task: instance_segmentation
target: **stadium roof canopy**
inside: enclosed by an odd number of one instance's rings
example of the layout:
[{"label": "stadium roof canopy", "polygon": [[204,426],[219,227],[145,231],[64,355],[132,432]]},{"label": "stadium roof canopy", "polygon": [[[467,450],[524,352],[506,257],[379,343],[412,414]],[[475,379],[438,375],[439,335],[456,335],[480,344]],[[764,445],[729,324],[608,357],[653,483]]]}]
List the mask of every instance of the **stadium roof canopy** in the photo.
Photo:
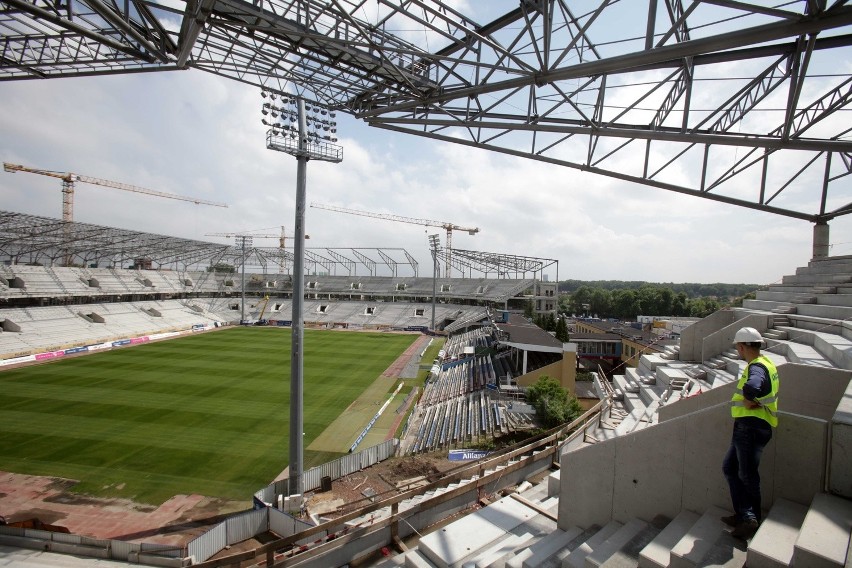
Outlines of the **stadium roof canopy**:
[{"label": "stadium roof canopy", "polygon": [[852,7],[845,1],[708,0],[651,2],[556,0],[477,3],[477,10],[488,15],[480,22],[440,0],[289,0],[87,1],[4,0],[0,16],[0,80],[33,79],[194,68],[260,87],[271,93],[297,95],[349,113],[376,127],[492,150],[725,203],[765,211],[822,224],[852,212],[849,174],[852,170],[852,123],[845,112],[852,100],[852,72],[837,62],[852,61]]},{"label": "stadium roof canopy", "polygon": [[[116,267],[139,266],[175,269],[202,269],[219,264],[241,267],[245,256],[246,271],[259,267],[265,272],[287,272],[294,259],[291,251],[277,247],[250,247],[243,251],[240,246],[221,244],[78,222],[67,222],[57,219],[0,210],[0,261],[16,264],[65,265],[71,264]],[[401,276],[399,267],[410,266],[414,276],[418,276],[418,263],[405,249],[388,247],[312,247],[305,250],[306,265],[315,273],[350,276],[366,273],[371,276]],[[464,274],[482,273],[486,278],[492,273],[499,278],[526,277],[527,272],[540,271],[556,261],[473,251],[455,251],[454,265]]]}]

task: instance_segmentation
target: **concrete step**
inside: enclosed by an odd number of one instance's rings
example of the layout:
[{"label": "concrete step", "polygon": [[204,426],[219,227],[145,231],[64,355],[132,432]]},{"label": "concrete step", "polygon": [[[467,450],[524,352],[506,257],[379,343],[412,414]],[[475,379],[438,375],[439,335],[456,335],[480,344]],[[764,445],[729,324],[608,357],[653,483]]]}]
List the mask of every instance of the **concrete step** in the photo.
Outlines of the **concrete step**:
[{"label": "concrete step", "polygon": [[808,507],[782,499],[777,499],[755,535],[749,544],[747,560],[749,568],[784,568],[790,566],[793,558],[794,550],[794,545],[807,512]]},{"label": "concrete step", "polygon": [[669,566],[673,568],[695,568],[710,551],[724,531],[725,526],[720,518],[733,514],[716,507],[710,507],[704,513],[671,550],[671,560]]},{"label": "concrete step", "polygon": [[849,549],[850,535],[852,531],[852,501],[826,494],[818,494],[814,498],[804,520],[795,543],[793,558],[793,565],[817,568],[830,567],[843,568],[846,562]]},{"label": "concrete step", "polygon": [[634,518],[627,522],[590,554],[585,559],[585,568],[599,568],[623,547],[634,537],[648,526],[647,522]]},{"label": "concrete step", "polygon": [[834,273],[819,273],[805,274],[787,275],[782,278],[782,283],[786,284],[803,285],[811,284],[816,285],[834,285],[852,282],[852,273],[846,272],[838,272]]},{"label": "concrete step", "polygon": [[435,568],[435,565],[433,564],[416,549],[415,549],[405,553],[405,568]]},{"label": "concrete step", "polygon": [[611,521],[570,553],[562,562],[562,568],[584,568],[586,557],[593,553],[604,542],[621,528],[622,524],[616,521]]},{"label": "concrete step", "polygon": [[638,564],[640,568],[666,568],[670,565],[672,548],[680,541],[700,517],[696,513],[685,510],[680,513],[646,546],[640,551]]},{"label": "concrete step", "polygon": [[634,568],[638,565],[640,552],[671,522],[670,518],[661,515],[656,517],[650,522],[639,532],[600,566],[600,568]]},{"label": "concrete step", "polygon": [[516,535],[511,533],[507,533],[504,538],[499,539],[489,547],[483,550],[476,552],[462,561],[463,568],[485,568],[491,565],[501,558],[513,553],[518,549],[527,545],[532,541],[533,537],[530,533],[525,532],[520,535]]},{"label": "concrete step", "polygon": [[506,562],[506,568],[537,568],[559,551],[563,549],[575,538],[583,532],[579,527],[571,527],[568,531],[564,531],[557,529],[548,535],[518,553]]}]

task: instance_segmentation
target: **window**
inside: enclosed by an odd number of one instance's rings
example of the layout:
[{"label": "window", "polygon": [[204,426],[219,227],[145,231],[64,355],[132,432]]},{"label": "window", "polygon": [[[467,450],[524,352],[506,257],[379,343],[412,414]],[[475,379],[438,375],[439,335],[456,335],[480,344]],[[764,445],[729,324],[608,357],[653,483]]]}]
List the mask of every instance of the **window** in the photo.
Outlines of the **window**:
[{"label": "window", "polygon": [[416,308],[414,311],[414,316],[417,317],[421,317],[425,314],[424,313],[425,310],[421,308]]},{"label": "window", "polygon": [[356,283],[354,282],[350,284],[350,289],[356,290],[360,290],[361,288],[361,284],[360,282]]},{"label": "window", "polygon": [[329,305],[320,305],[317,310],[320,313],[326,313],[328,306]]},{"label": "window", "polygon": [[365,308],[365,315],[374,315],[375,307],[369,306]]},{"label": "window", "polygon": [[441,287],[441,292],[450,292],[451,290],[451,285],[449,284],[442,284]]},{"label": "window", "polygon": [[318,282],[314,281],[309,281],[307,284],[307,288],[309,289],[313,289],[317,288],[318,284]]},{"label": "window", "polygon": [[397,283],[396,288],[397,291],[402,291],[406,290],[407,286],[405,283]]}]

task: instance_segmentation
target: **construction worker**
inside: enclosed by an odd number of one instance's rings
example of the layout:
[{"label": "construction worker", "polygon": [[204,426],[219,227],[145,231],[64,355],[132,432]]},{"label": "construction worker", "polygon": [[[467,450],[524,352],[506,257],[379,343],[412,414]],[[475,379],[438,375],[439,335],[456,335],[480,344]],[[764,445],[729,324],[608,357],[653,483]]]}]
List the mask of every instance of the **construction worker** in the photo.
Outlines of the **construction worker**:
[{"label": "construction worker", "polygon": [[729,485],[732,503],[735,514],[721,519],[728,525],[733,527],[732,536],[743,539],[751,538],[758,529],[761,519],[761,499],[760,478],[758,469],[763,450],[772,437],[772,428],[777,426],[777,404],[779,381],[777,369],[770,359],[760,353],[764,341],[760,333],[752,327],[743,327],[735,333],[734,343],[739,357],[747,362],[732,398],[731,414],[734,419],[732,441],[723,462],[723,471]]}]

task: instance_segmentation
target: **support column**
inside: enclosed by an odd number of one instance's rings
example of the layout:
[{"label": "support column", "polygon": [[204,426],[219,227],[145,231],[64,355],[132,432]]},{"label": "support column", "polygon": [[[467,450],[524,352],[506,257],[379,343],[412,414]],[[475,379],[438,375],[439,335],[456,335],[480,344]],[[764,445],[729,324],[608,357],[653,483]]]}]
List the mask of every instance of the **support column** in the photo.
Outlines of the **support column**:
[{"label": "support column", "polygon": [[812,258],[815,259],[825,258],[829,256],[830,245],[829,232],[829,226],[827,221],[817,221],[814,226],[813,233],[813,245]]}]

